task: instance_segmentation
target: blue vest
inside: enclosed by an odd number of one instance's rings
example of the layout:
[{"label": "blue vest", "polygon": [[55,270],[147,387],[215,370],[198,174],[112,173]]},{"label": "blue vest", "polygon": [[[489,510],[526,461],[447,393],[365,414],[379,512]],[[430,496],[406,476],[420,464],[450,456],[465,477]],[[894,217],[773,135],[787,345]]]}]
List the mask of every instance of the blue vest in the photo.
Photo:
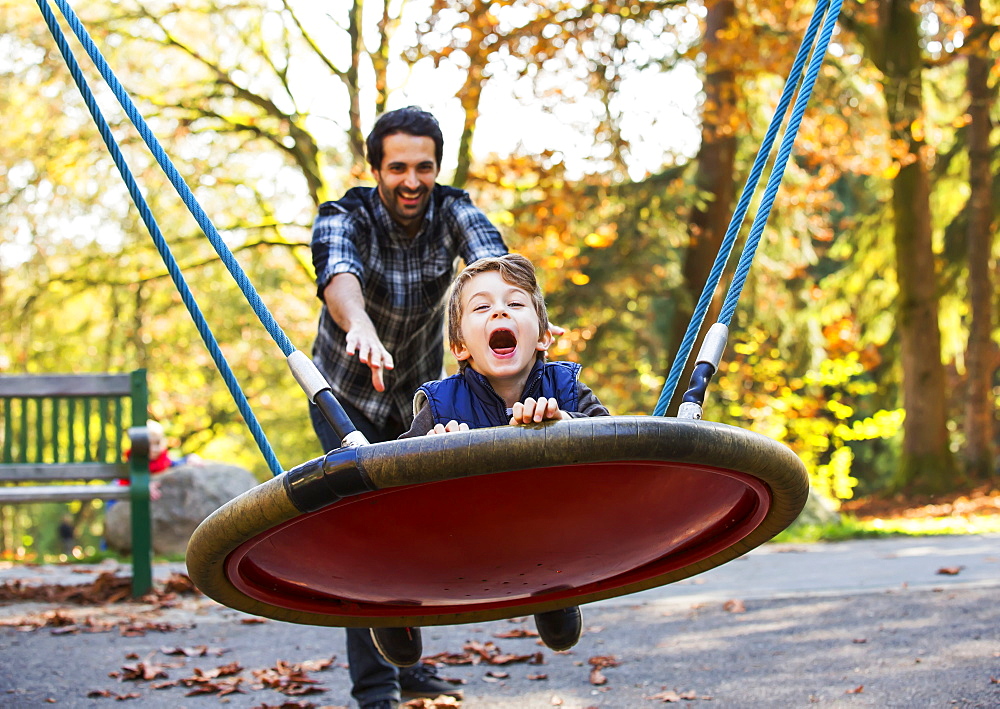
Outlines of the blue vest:
[{"label": "blue vest", "polygon": [[[446,424],[452,420],[467,424],[472,428],[481,428],[508,425],[511,415],[504,401],[495,391],[485,377],[468,366],[464,371],[439,381],[428,382],[420,387],[415,399],[415,408],[420,408],[424,395],[433,415],[434,423]],[[561,409],[570,412],[578,411],[578,377],[582,366],[576,362],[537,362],[530,372],[520,399],[546,397],[556,397]]]}]

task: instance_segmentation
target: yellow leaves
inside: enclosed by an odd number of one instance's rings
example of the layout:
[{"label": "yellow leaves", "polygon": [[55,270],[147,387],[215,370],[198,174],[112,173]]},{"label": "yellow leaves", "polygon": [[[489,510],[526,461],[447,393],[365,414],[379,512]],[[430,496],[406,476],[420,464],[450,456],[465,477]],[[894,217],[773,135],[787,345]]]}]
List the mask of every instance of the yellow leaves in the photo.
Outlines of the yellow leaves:
[{"label": "yellow leaves", "polygon": [[854,413],[854,409],[850,406],[844,404],[836,400],[827,401],[827,408],[836,418],[842,420],[850,418]]},{"label": "yellow leaves", "polygon": [[901,429],[905,415],[905,409],[896,409],[894,410],[880,410],[871,416],[860,421],[856,421],[850,426],[839,424],[834,428],[834,434],[845,441],[858,441],[878,439],[887,439],[896,435]]},{"label": "yellow leaves", "polygon": [[899,174],[901,167],[899,162],[894,160],[886,166],[886,168],[882,170],[881,176],[886,179],[892,180]]},{"label": "yellow leaves", "polygon": [[617,225],[613,224],[605,224],[600,226],[593,232],[587,235],[584,239],[585,244],[592,248],[605,248],[614,243],[617,237]]},{"label": "yellow leaves", "polygon": [[859,481],[849,473],[854,459],[853,451],[848,446],[842,446],[833,452],[827,465],[818,466],[814,478],[819,478],[825,485],[827,493],[837,499],[850,499],[853,495],[853,489]]},{"label": "yellow leaves", "polygon": [[590,278],[586,274],[579,272],[574,272],[570,278],[573,284],[579,286],[585,285],[590,282]]},{"label": "yellow leaves", "polygon": [[968,112],[962,115],[957,117],[952,121],[951,126],[957,129],[964,127],[972,123],[972,117]]}]

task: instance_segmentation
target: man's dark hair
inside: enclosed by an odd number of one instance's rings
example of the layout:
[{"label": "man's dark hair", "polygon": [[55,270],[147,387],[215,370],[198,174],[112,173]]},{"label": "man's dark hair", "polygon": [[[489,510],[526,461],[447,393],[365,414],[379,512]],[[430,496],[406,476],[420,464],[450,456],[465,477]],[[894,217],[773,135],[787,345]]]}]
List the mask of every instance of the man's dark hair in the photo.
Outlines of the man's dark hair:
[{"label": "man's dark hair", "polygon": [[384,155],[383,148],[383,141],[386,136],[401,133],[421,137],[429,137],[434,141],[436,162],[440,168],[443,155],[443,135],[437,120],[433,115],[414,105],[388,112],[379,117],[368,137],[366,143],[367,159],[373,170],[380,170]]}]

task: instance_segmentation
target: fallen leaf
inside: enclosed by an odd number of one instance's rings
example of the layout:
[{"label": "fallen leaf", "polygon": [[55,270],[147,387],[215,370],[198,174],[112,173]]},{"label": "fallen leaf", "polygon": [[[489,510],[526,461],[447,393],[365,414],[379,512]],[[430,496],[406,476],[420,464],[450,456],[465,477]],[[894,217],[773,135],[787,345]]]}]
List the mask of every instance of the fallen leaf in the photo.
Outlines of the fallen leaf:
[{"label": "fallen leaf", "polygon": [[544,680],[548,679],[548,674],[527,674],[526,679],[533,681]]},{"label": "fallen leaf", "polygon": [[166,655],[182,655],[188,657],[202,657],[210,655],[220,656],[226,652],[226,649],[220,648],[211,648],[205,644],[192,647],[161,647],[160,652]]},{"label": "fallen leaf", "polygon": [[255,678],[264,687],[278,691],[288,696],[300,696],[308,694],[326,692],[326,688],[317,686],[317,681],[310,678],[300,664],[290,663],[279,660],[273,668],[251,671]]},{"label": "fallen leaf", "polygon": [[859,694],[863,692],[863,685],[859,685],[859,686],[853,689],[846,690],[845,694]]},{"label": "fallen leaf", "polygon": [[182,628],[191,627],[190,625],[182,626],[164,622],[132,622],[119,625],[119,632],[122,637],[141,637],[145,636],[147,632],[160,632],[164,633],[173,632]]},{"label": "fallen leaf", "polygon": [[747,611],[744,603],[742,600],[734,599],[726,601],[723,605],[723,610],[734,613],[743,613]]},{"label": "fallen leaf", "polygon": [[158,690],[170,688],[178,686],[181,684],[180,680],[168,680],[168,681],[152,683],[150,686],[151,689]]},{"label": "fallen leaf", "polygon": [[193,688],[184,695],[187,696],[193,696],[209,694],[215,694],[221,697],[235,693],[244,693],[240,685],[245,681],[242,677],[228,677],[215,681],[198,681],[192,682],[190,678],[180,681],[185,685]]},{"label": "fallen leaf", "polygon": [[483,643],[473,641],[465,644],[463,648],[470,654],[470,661],[473,665],[483,662],[494,665],[501,665],[524,662],[530,664],[544,664],[544,658],[541,652],[526,654],[506,654],[501,652],[498,646],[491,642]]},{"label": "fallen leaf", "polygon": [[141,680],[148,681],[160,678],[167,678],[168,676],[163,666],[153,663],[140,662],[122,666],[122,672],[120,676],[120,681],[134,681]]},{"label": "fallen leaf", "polygon": [[[455,698],[442,695],[433,699],[422,698],[418,699],[412,699],[404,704],[399,704],[406,709],[449,709],[462,706],[462,702]],[[329,709],[347,709],[347,707],[332,707]],[[275,707],[275,709],[286,709],[283,707]],[[310,704],[309,709],[315,705]]]},{"label": "fallen leaf", "polygon": [[953,567],[943,567],[938,569],[936,573],[940,575],[958,575],[964,568],[964,566],[957,566]]},{"label": "fallen leaf", "polygon": [[645,698],[666,703],[672,703],[681,701],[680,695],[676,692],[669,690]]},{"label": "fallen leaf", "polygon": [[538,632],[523,628],[519,628],[509,631],[496,633],[492,636],[499,639],[530,638],[533,637],[538,637]]},{"label": "fallen leaf", "polygon": [[594,656],[587,659],[592,668],[589,675],[590,684],[596,686],[601,686],[607,683],[607,679],[601,670],[605,668],[619,666],[620,663],[615,656]]},{"label": "fallen leaf", "polygon": [[620,666],[620,663],[615,656],[593,656],[588,659],[588,663],[592,666],[599,668],[616,667]]},{"label": "fallen leaf", "polygon": [[[400,705],[402,707],[406,709],[450,709],[462,706],[460,701],[452,697],[443,695],[432,699],[428,698],[420,698],[408,701]],[[311,704],[303,707],[303,709],[311,709],[315,706]],[[345,707],[331,707],[328,709],[348,709]],[[283,706],[274,709],[287,709]]]},{"label": "fallen leaf", "polygon": [[132,692],[125,694],[114,693],[109,690],[94,690],[87,693],[87,698],[112,698],[118,701],[141,698],[141,693],[137,692]]}]

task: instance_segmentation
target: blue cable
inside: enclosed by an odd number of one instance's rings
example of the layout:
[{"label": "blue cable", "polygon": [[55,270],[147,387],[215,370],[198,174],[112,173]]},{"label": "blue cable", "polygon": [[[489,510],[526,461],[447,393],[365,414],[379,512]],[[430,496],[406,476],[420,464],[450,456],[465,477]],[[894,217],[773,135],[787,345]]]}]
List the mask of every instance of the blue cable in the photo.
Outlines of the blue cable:
[{"label": "blue cable", "polygon": [[[278,476],[283,470],[244,395],[181,272],[138,186],[82,72],[54,15],[45,0],[36,0],[41,12],[98,129],[157,248],[178,291],[263,455],[272,473]],[[68,22],[83,43],[95,52],[96,48],[72,11],[62,0],[56,0]],[[140,116],[145,141],[151,148],[150,139],[156,144],[158,152],[170,166],[170,171],[161,160],[161,165],[174,182],[174,176],[187,189]],[[116,79],[113,87],[124,107],[127,102],[131,108],[130,115],[137,112]],[[100,54],[90,54],[103,73],[110,71]],[[208,219],[198,206],[200,224]],[[231,260],[235,262],[226,245],[221,243]],[[218,239],[218,234],[208,221],[208,227]],[[105,73],[105,79],[111,86],[111,80]],[[242,280],[249,284],[244,274]],[[288,342],[282,333],[283,342]],[[187,194],[194,200],[188,189]],[[139,126],[134,117],[133,123]]]},{"label": "blue cable", "polygon": [[[801,77],[803,68],[812,53],[810,67],[803,81],[788,128],[786,129],[765,193],[739,263],[740,269],[724,301],[725,320],[719,320],[728,326],[768,218],[805,109],[825,55],[843,0],[835,0],[835,12],[830,12],[830,0],[820,0],[815,9],[793,63],[773,117],[759,149],[749,176],[668,375],[652,415],[665,416],[734,246],[762,173]],[[823,32],[817,44],[816,36],[824,17],[827,17]],[[739,277],[738,289],[731,288]]]},{"label": "blue cable", "polygon": [[734,314],[753,259],[775,199],[798,131],[827,50],[835,26],[841,10],[842,0],[834,0],[815,51],[812,56],[804,82],[798,96],[762,199],[761,205],[752,223],[749,235],[722,308],[718,321],[728,326]]}]

